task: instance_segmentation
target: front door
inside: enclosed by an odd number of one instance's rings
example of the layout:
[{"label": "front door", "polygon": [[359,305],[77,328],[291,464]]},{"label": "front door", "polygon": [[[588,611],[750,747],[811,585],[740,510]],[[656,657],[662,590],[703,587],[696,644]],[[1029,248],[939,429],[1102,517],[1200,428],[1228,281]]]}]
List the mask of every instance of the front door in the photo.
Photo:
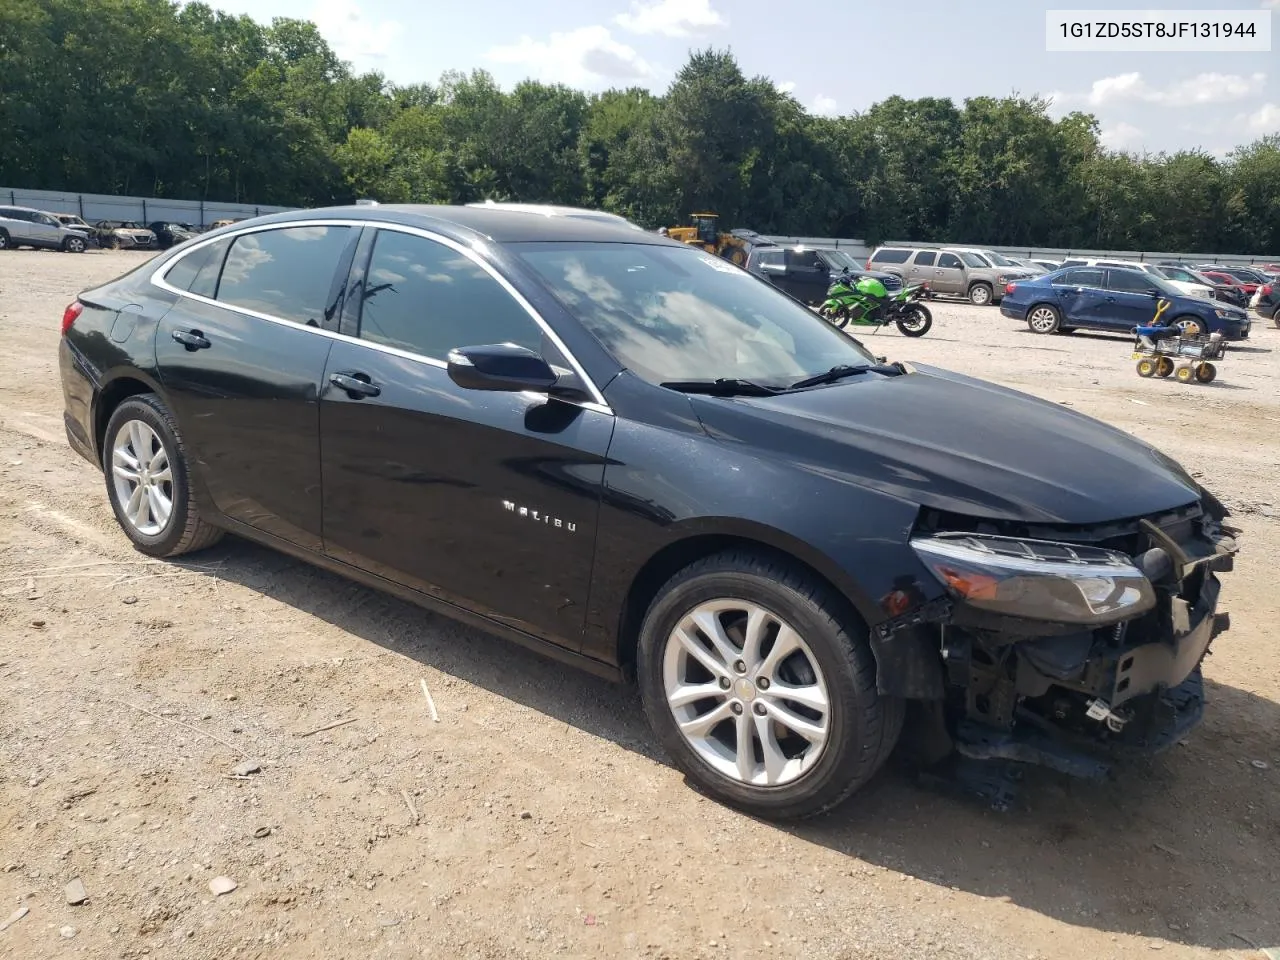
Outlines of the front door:
[{"label": "front door", "polygon": [[1148,292],[1156,287],[1147,274],[1129,269],[1114,269],[1108,269],[1105,282],[1106,288],[1103,317],[1109,327],[1117,329],[1129,330],[1136,326],[1151,323],[1159,300]]},{"label": "front door", "polygon": [[444,365],[451,348],[510,342],[539,351],[556,366],[567,364],[531,314],[483,267],[450,244],[413,232],[382,228],[376,236],[363,282],[352,289],[360,343],[338,341],[329,355],[320,406],[325,549],[331,556],[551,641],[579,649],[589,587],[604,466],[614,422],[613,414],[533,394],[466,390],[451,382]]},{"label": "front door", "polygon": [[954,295],[966,293],[965,274],[962,262],[957,255],[943,252],[939,254],[936,266],[933,271],[934,278],[930,285],[932,292]]},{"label": "front door", "polygon": [[333,279],[358,230],[343,226],[295,226],[245,234],[195,250],[175,263],[164,280],[185,293],[157,326],[157,368],[177,418],[182,424],[203,484],[217,509],[232,519],[313,550],[321,550],[321,510],[318,393],[332,339],[319,332],[336,309]]}]

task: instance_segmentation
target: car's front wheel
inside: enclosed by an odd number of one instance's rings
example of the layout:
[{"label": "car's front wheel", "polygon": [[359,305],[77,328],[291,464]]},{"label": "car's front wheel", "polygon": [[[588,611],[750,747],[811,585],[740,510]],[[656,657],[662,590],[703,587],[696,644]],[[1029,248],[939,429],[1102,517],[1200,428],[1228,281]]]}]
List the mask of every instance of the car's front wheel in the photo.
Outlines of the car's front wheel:
[{"label": "car's front wheel", "polygon": [[877,694],[874,662],[863,627],[854,623],[845,603],[814,577],[786,563],[742,551],[730,551],[695,562],[671,578],[650,606],[641,629],[637,669],[644,707],[651,726],[676,765],[704,791],[724,802],[768,819],[800,819],[830,810],[867,782],[889,756],[902,728],[903,703]]},{"label": "car's front wheel", "polygon": [[968,296],[971,302],[976,305],[983,306],[991,304],[994,296],[993,291],[990,285],[983,283],[976,283],[968,290]]},{"label": "car's front wheel", "polygon": [[171,557],[210,546],[223,536],[220,529],[202,520],[192,496],[186,452],[175,420],[161,399],[152,393],[127,398],[112,414],[105,431],[103,458],[109,500],[120,526],[139,551],[155,557]]},{"label": "car's front wheel", "polygon": [[64,243],[64,250],[73,253],[83,253],[86,249],[86,242],[82,237],[67,237]]}]

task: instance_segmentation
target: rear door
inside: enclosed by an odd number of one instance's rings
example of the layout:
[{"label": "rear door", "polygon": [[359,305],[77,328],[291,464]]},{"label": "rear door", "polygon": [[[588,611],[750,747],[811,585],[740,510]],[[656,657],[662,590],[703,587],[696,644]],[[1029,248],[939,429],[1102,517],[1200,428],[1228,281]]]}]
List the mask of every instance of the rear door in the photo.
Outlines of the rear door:
[{"label": "rear door", "polygon": [[1101,268],[1082,267],[1066,271],[1051,283],[1058,295],[1058,299],[1065,326],[1098,327],[1106,292],[1104,288],[1104,272]]},{"label": "rear door", "polygon": [[318,552],[322,547],[319,430],[319,392],[341,301],[337,274],[344,276],[360,229],[354,225],[325,224],[284,226],[238,234],[194,249],[166,272],[165,281],[181,298],[157,326],[157,365],[169,399],[191,449],[203,485],[216,508],[226,516],[261,531]]},{"label": "rear door", "polygon": [[907,284],[927,282],[931,284],[935,278],[937,258],[937,251],[923,250],[915,253],[911,260],[905,265],[906,269],[904,280]]},{"label": "rear door", "polygon": [[460,244],[418,231],[386,228],[377,231],[366,268],[358,258],[345,323],[354,318],[360,339],[335,342],[329,355],[320,406],[325,548],[330,556],[554,642],[580,648],[606,455],[615,423],[612,413],[597,403],[576,404],[532,394],[465,390],[452,382],[445,367],[450,349],[509,341],[538,351],[554,365],[568,366],[567,358],[522,300]]},{"label": "rear door", "polygon": [[41,242],[37,238],[32,213],[28,210],[12,208],[5,208],[4,213],[6,220],[5,228],[10,238],[10,246],[15,247],[22,245],[37,245]]},{"label": "rear door", "polygon": [[952,253],[943,252],[939,254],[936,266],[934,270],[934,278],[930,285],[933,292],[956,295],[966,293],[965,273],[962,262],[958,256]]}]

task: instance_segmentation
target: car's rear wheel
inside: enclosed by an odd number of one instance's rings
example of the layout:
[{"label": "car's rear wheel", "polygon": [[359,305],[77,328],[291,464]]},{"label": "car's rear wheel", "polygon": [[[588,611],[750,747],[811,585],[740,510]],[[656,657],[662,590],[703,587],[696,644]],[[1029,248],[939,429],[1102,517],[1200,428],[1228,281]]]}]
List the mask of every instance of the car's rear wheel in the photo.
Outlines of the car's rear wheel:
[{"label": "car's rear wheel", "polygon": [[202,520],[191,494],[187,456],[175,421],[162,400],[154,394],[142,394],[123,401],[111,415],[104,437],[103,458],[109,499],[120,526],[139,551],[155,557],[171,557],[210,546],[222,537],[222,530]]},{"label": "car's rear wheel", "polygon": [[1060,312],[1054,307],[1046,304],[1042,304],[1034,307],[1027,315],[1027,321],[1030,329],[1037,334],[1051,334],[1059,329],[1061,321]]},{"label": "car's rear wheel", "polygon": [[867,782],[889,756],[902,728],[903,702],[877,694],[874,663],[864,630],[853,622],[842,601],[814,577],[785,563],[742,551],[730,551],[695,562],[673,577],[660,591],[643,620],[638,655],[638,674],[645,711],[653,730],[679,769],[710,795],[729,804],[770,819],[800,819],[830,810]]}]

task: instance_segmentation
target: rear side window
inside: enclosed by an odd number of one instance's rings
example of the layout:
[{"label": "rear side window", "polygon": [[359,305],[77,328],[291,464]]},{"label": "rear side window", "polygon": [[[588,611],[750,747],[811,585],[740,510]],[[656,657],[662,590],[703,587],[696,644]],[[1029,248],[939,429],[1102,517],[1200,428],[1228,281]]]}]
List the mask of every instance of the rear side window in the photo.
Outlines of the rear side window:
[{"label": "rear side window", "polygon": [[937,265],[939,268],[958,269],[962,266],[960,259],[956,255],[948,253],[944,253],[939,256]]},{"label": "rear side window", "polygon": [[1103,270],[1095,268],[1082,268],[1068,271],[1052,282],[1054,286],[1065,286],[1103,288]]},{"label": "rear side window", "polygon": [[254,232],[234,238],[224,264],[216,296],[220,302],[302,324],[317,326],[322,322],[335,270],[350,236],[350,228],[343,226],[301,226]]},{"label": "rear side window", "polygon": [[178,259],[169,269],[164,278],[169,285],[196,295],[212,298],[216,295],[218,276],[231,240],[227,238],[204,246]]},{"label": "rear side window", "polygon": [[892,248],[883,248],[873,253],[872,262],[895,263],[905,263],[912,252],[908,249]]},{"label": "rear side window", "polygon": [[543,330],[497,280],[463,254],[427,238],[383,229],[377,234],[364,287],[360,326],[360,338],[444,362],[453,348],[511,342],[542,353]]},{"label": "rear side window", "polygon": [[936,259],[936,253],[932,251],[922,251],[916,254],[913,263],[920,266],[934,266]]},{"label": "rear side window", "polygon": [[3,212],[3,215],[10,219],[29,222],[33,221],[33,215],[28,211],[10,208]]}]

